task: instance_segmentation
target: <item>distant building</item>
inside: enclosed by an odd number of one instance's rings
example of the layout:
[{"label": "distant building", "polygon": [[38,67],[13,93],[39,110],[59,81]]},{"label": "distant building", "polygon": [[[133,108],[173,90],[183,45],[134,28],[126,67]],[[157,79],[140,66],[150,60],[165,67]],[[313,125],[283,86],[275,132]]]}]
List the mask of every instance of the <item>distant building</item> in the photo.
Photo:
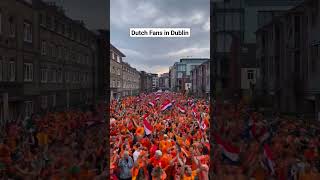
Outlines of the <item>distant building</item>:
[{"label": "distant building", "polygon": [[191,73],[191,69],[192,70],[197,66],[209,60],[210,59],[202,58],[183,58],[185,59],[180,59],[180,61],[175,63],[174,64],[169,70],[170,78],[170,86],[171,90],[176,91],[185,91],[185,84],[187,83],[191,83],[190,77]]},{"label": "distant building", "polygon": [[128,63],[124,62],[122,62],[122,96],[127,96],[138,95],[140,90],[140,72],[135,69],[136,68],[131,67]]},{"label": "distant building", "polygon": [[118,98],[122,96],[123,78],[122,73],[123,75],[122,66],[122,58],[126,56],[119,50],[117,48],[110,44],[110,98],[111,100],[114,99]]},{"label": "distant building", "polygon": [[152,89],[154,90],[158,90],[159,86],[159,79],[158,74],[151,74],[152,78]]},{"label": "distant building", "polygon": [[259,88],[263,96],[276,111],[291,113],[296,113],[308,115],[319,118],[320,106],[320,49],[320,2],[317,0],[307,0],[284,13],[283,15],[276,18],[271,22],[263,26],[256,32],[258,48],[257,51],[257,57],[261,71],[261,77],[259,80]]},{"label": "distant building", "polygon": [[[257,68],[257,63],[255,58],[245,58],[250,54],[254,54],[256,51],[254,45],[256,42],[255,31],[260,27],[269,22],[274,18],[282,14],[284,11],[289,9],[301,1],[302,0],[230,0],[228,1],[211,1],[212,13],[210,18],[212,26],[211,33],[211,58],[215,60],[215,66],[214,75],[216,80],[215,87],[218,92],[216,93],[223,93],[223,96],[229,98],[242,96],[243,92],[241,88],[241,68]],[[252,46],[252,48],[247,48],[248,46]]]},{"label": "distant building", "polygon": [[200,97],[209,97],[210,95],[210,60],[207,60],[207,61],[195,67],[191,72],[191,89],[190,89],[193,95]]},{"label": "distant building", "polygon": [[151,92],[152,92],[152,75],[149,73],[144,72],[146,71],[141,71],[140,74],[140,92],[146,93]]},{"label": "distant building", "polygon": [[163,73],[165,74],[161,74],[159,78],[159,88],[162,89],[168,90],[170,88],[169,81],[169,73]]}]

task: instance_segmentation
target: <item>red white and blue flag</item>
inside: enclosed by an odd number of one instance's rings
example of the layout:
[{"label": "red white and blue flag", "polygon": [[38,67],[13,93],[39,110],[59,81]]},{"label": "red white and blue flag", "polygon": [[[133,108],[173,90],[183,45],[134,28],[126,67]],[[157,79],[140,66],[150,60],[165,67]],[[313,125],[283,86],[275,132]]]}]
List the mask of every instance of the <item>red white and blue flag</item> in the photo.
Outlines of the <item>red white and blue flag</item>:
[{"label": "red white and blue flag", "polygon": [[178,110],[182,113],[186,113],[186,112],[185,108],[184,108],[178,104],[177,103]]},{"label": "red white and blue flag", "polygon": [[166,101],[166,102],[162,104],[161,109],[161,111],[164,111],[172,107],[172,103],[170,101]]},{"label": "red white and blue flag", "polygon": [[145,114],[143,117],[143,123],[145,134],[148,135],[152,133],[153,129],[152,125],[151,125],[147,119],[147,118],[149,115],[150,114]]},{"label": "red white and blue flag", "polygon": [[270,172],[271,175],[274,175],[275,173],[274,167],[273,156],[272,152],[270,148],[266,143],[264,146],[264,155],[265,159],[264,164]]},{"label": "red white and blue flag", "polygon": [[148,103],[148,104],[153,107],[155,106],[155,102],[151,101]]},{"label": "red white and blue flag", "polygon": [[222,149],[223,154],[231,161],[234,162],[238,162],[239,160],[240,148],[237,147],[232,145],[232,144],[227,142],[223,140],[222,139],[218,134],[214,134],[214,137],[216,142]]}]

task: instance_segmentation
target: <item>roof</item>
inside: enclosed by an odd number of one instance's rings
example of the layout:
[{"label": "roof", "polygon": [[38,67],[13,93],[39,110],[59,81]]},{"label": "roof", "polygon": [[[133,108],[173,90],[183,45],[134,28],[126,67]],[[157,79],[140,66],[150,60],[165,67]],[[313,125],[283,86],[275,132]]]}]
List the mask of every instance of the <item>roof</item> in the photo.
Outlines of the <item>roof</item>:
[{"label": "roof", "polygon": [[126,57],[120,50],[115,47],[110,43],[110,49],[111,49],[115,51],[117,51],[115,52],[123,57]]}]

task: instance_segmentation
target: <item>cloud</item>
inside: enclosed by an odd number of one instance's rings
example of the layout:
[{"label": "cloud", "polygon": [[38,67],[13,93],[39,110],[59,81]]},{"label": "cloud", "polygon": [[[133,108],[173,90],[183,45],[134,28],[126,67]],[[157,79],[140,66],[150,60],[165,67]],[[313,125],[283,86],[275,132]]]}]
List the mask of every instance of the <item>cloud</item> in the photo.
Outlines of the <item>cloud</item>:
[{"label": "cloud", "polygon": [[208,20],[204,23],[206,24],[203,24],[202,28],[205,32],[209,32],[210,30],[210,18],[208,18]]},{"label": "cloud", "polygon": [[198,48],[200,47],[189,47],[191,48],[187,48],[181,49],[177,51],[173,51],[168,53],[167,56],[170,57],[175,57],[179,59],[185,57],[200,57],[207,58],[210,53],[210,48],[206,47]]},{"label": "cloud", "polygon": [[[110,32],[112,44],[123,52],[126,56],[125,61],[127,62],[139,70],[144,70],[148,72],[167,72],[172,65],[180,59],[188,56],[195,57],[209,57],[210,51],[209,49],[210,45],[209,19],[210,15],[209,0],[184,0],[183,3],[179,0],[113,0],[111,3],[111,28]],[[186,28],[191,28],[191,37],[187,38],[131,38],[128,33],[129,29],[133,27],[154,27],[167,28],[171,27]]]}]

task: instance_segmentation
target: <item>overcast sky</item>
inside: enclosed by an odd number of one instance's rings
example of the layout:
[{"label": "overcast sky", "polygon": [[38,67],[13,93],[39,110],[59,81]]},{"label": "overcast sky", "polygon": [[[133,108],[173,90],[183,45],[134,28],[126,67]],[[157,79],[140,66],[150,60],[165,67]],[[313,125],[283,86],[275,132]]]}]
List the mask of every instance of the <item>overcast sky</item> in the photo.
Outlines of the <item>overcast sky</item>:
[{"label": "overcast sky", "polygon": [[[168,72],[170,66],[181,58],[188,57],[195,57],[208,58],[210,53],[209,36],[209,23],[210,9],[209,0],[110,0],[110,9],[106,0],[44,0],[56,2],[64,7],[67,15],[73,19],[79,20],[83,20],[89,29],[103,29],[107,28],[110,20],[111,43],[123,52],[127,56],[123,59],[139,70],[155,73],[161,73]],[[146,28],[151,27],[168,28],[172,27],[183,28],[191,28],[191,38],[131,38],[129,35],[129,27],[137,27]],[[107,17],[109,8],[110,10],[110,19]]]},{"label": "overcast sky", "polygon": [[[111,0],[110,23],[111,43],[123,52],[126,56],[124,60],[139,70],[143,70],[154,73],[163,73],[169,71],[169,67],[181,58],[188,57],[194,57],[209,58],[210,46],[209,33],[210,23],[209,25],[210,9],[209,0]],[[191,28],[191,38],[130,38],[128,29],[133,27],[138,28],[148,28],[152,27],[167,28],[173,27],[182,28]]]}]

